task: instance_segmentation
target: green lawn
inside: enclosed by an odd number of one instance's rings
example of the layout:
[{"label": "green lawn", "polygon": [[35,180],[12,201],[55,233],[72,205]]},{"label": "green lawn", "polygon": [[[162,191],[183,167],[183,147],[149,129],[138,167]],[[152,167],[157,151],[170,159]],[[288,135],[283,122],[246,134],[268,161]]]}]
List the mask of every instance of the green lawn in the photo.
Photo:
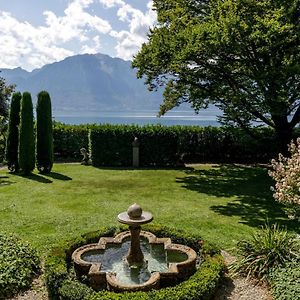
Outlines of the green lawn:
[{"label": "green lawn", "polygon": [[68,239],[78,236],[83,233],[95,230],[103,226],[118,226],[116,216],[134,202],[139,203],[144,209],[152,212],[154,216],[153,222],[172,226],[186,230],[192,233],[200,233],[204,239],[214,243],[223,248],[229,249],[235,246],[237,240],[245,238],[268,219],[269,223],[278,222],[285,225],[290,230],[296,230],[297,222],[286,219],[281,205],[273,201],[270,189],[271,182],[265,169],[259,168],[228,166],[197,166],[193,168],[177,169],[121,169],[97,168],[75,164],[56,164],[50,176],[40,175],[36,173],[29,177],[24,177],[11,174],[4,170],[0,170],[0,231],[14,233],[36,246],[43,252],[62,239]]}]

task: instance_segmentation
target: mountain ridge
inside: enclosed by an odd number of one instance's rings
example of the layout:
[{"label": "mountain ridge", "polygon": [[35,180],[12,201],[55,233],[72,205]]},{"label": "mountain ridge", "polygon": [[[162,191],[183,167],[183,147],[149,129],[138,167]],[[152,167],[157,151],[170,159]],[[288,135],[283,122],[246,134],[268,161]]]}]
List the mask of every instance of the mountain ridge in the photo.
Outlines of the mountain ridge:
[{"label": "mountain ridge", "polygon": [[37,93],[43,90],[49,91],[52,101],[53,111],[59,113],[64,113],[78,111],[86,111],[90,112],[105,111],[159,110],[159,106],[162,101],[162,91],[154,92],[149,92],[144,84],[144,81],[136,78],[136,70],[131,68],[131,62],[123,60],[119,58],[113,58],[104,54],[99,53],[97,54],[82,54],[68,57],[58,62],[47,64],[40,68],[31,71],[27,71],[19,67],[12,69],[2,68],[0,75],[10,84],[16,84],[16,90],[22,92],[26,91],[30,92],[35,103]]}]

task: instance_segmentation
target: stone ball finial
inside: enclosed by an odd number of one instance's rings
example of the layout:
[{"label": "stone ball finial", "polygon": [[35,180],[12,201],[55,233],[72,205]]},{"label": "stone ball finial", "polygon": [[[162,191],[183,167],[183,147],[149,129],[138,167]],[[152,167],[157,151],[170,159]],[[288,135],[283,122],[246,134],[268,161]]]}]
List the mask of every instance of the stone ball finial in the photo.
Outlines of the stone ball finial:
[{"label": "stone ball finial", "polygon": [[132,142],[132,146],[135,147],[139,147],[140,143],[138,138],[136,137],[134,137],[134,141]]},{"label": "stone ball finial", "polygon": [[137,204],[135,203],[128,208],[127,213],[130,219],[137,219],[141,217],[142,213],[142,208]]}]

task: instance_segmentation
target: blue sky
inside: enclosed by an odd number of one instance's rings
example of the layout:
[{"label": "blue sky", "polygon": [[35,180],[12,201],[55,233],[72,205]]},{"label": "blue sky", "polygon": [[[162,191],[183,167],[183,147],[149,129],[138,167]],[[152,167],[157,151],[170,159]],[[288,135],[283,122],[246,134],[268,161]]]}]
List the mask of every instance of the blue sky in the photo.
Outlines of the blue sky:
[{"label": "blue sky", "polygon": [[0,0],[0,68],[10,68],[21,67],[27,70],[38,68],[46,64],[61,60],[68,56],[86,53],[102,53],[128,60],[138,51],[142,43],[146,42],[148,29],[156,23],[156,13],[152,10],[152,0],[23,0]]}]

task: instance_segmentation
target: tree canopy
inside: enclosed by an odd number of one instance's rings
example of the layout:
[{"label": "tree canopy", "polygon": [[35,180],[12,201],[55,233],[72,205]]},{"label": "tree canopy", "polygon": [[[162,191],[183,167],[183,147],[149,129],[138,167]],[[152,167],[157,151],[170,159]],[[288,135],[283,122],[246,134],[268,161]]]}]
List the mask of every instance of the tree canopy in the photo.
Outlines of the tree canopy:
[{"label": "tree canopy", "polygon": [[138,78],[146,77],[146,83],[150,89],[155,89],[159,86],[165,86],[164,99],[160,111],[161,115],[184,102],[189,102],[196,111],[206,107],[211,103],[223,110],[224,114],[220,120],[226,124],[237,125],[247,130],[254,124],[265,124],[274,128],[281,141],[286,145],[290,138],[293,128],[300,122],[300,0],[294,0],[285,1],[277,0],[154,0],[154,5],[158,15],[158,22],[154,29],[150,30],[148,42],[143,45],[133,62],[133,67],[138,68]]},{"label": "tree canopy", "polygon": [[6,80],[0,77],[0,118],[7,118],[8,116],[8,105],[11,95],[14,90],[14,87],[15,86],[6,84]]}]

